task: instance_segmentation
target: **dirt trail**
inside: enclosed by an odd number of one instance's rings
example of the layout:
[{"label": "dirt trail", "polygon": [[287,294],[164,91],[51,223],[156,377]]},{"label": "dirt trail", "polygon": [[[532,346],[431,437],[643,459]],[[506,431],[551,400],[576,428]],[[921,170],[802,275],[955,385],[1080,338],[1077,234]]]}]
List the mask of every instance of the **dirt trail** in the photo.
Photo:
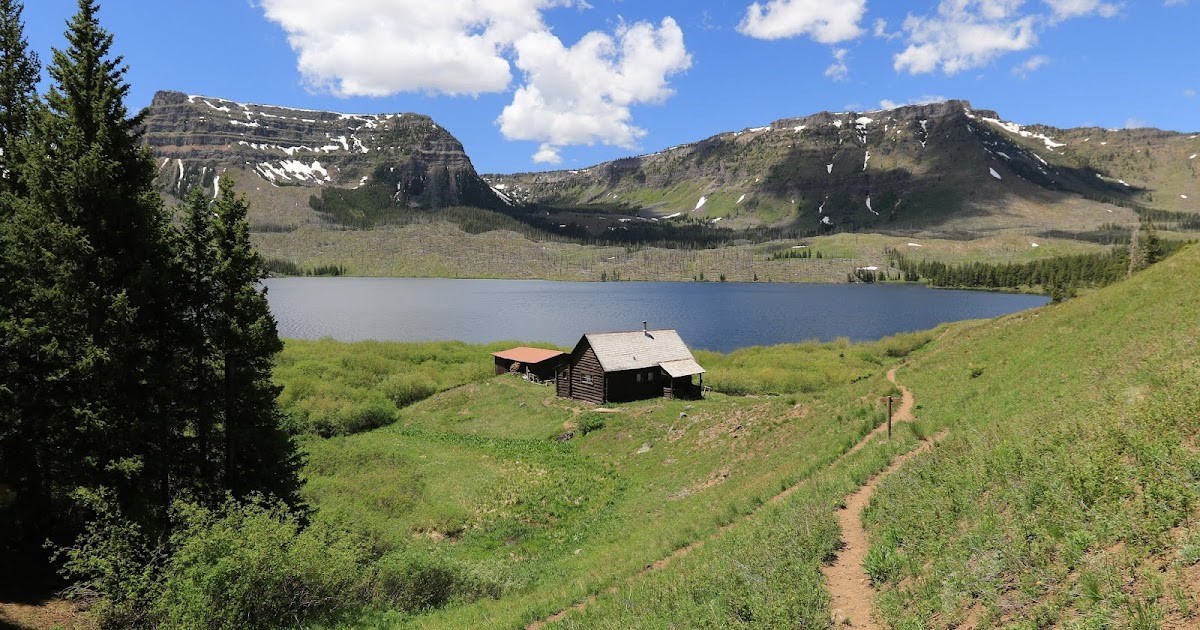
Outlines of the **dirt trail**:
[{"label": "dirt trail", "polygon": [[[851,547],[849,539],[846,546],[839,554],[839,559],[834,565],[823,570],[834,594],[833,610],[839,611],[838,593],[830,576],[830,570],[852,561],[854,570],[863,575],[861,585],[867,590],[862,600],[865,612],[858,617],[868,619],[872,592],[861,566],[866,547],[865,538],[859,514],[868,501],[876,483],[899,467],[910,458],[929,449],[931,445],[928,441],[919,448],[899,458],[887,469],[880,473],[865,486],[846,500],[847,508],[839,514],[854,513],[853,523],[848,523],[845,518],[840,518],[843,536],[848,538],[847,532],[854,531],[862,539],[856,548],[861,549],[856,560],[842,561]],[[646,574],[663,569],[679,558],[688,554],[725,532],[742,520],[756,513],[757,509],[742,518],[719,528],[706,538],[698,540],[678,549],[627,578],[624,582],[629,583]],[[893,412],[893,423],[913,421],[914,397],[907,388],[895,382],[896,367],[887,372],[887,379],[899,388],[902,394],[901,405]],[[574,612],[582,611],[596,601],[598,595],[591,595],[543,619],[530,622],[524,630],[540,630],[547,624],[559,621]],[[856,452],[877,436],[887,432],[887,425],[883,424],[865,436],[849,450],[838,457],[835,463]],[[777,504],[796,492],[808,480],[802,480],[769,499],[764,505]],[[851,507],[851,501],[866,490],[866,494],[858,508]],[[844,583],[839,579],[837,588],[842,590],[844,584],[857,580],[857,576],[851,574],[844,577],[850,581]],[[618,592],[618,587],[614,586],[605,591],[610,594]],[[850,594],[848,602],[862,595]],[[874,628],[878,626],[863,625],[854,627]]]},{"label": "dirt trail", "polygon": [[[845,499],[845,508],[837,512],[844,545],[838,554],[836,561],[822,570],[831,594],[831,607],[834,624],[839,627],[870,629],[882,628],[870,616],[874,592],[862,563],[868,548],[867,536],[860,516],[881,481],[899,469],[910,459],[930,450],[944,434],[922,443],[920,447],[899,457],[886,469],[877,474],[858,490]],[[893,413],[893,422],[911,422],[915,420],[913,413],[914,400],[910,391],[895,381],[896,367],[887,373],[887,378],[902,391],[902,399],[899,409]],[[886,431],[886,426],[882,426],[848,452],[854,452],[881,430]]]}]

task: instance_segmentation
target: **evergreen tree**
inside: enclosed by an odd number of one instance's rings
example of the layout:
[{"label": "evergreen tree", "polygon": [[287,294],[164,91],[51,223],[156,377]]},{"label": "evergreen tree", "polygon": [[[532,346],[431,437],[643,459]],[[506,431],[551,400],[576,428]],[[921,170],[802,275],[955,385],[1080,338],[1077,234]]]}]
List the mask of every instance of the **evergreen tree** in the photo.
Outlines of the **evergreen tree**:
[{"label": "evergreen tree", "polygon": [[[15,167],[18,142],[25,134],[28,127],[28,118],[35,99],[35,92],[40,70],[37,55],[29,50],[22,20],[23,5],[15,0],[0,0],[0,193],[11,191],[19,192],[16,181],[17,171]],[[0,220],[10,215],[4,209],[7,204],[0,202]]]},{"label": "evergreen tree", "polygon": [[180,476],[193,480],[192,488],[196,497],[213,506],[223,498],[221,441],[214,438],[221,406],[216,395],[223,391],[216,376],[218,366],[213,336],[215,323],[214,305],[216,297],[214,282],[216,255],[213,239],[213,212],[209,198],[201,187],[194,187],[188,194],[184,207],[177,251],[178,286],[173,287],[184,322],[180,332],[180,346],[176,351],[181,371],[178,390],[185,434],[193,436],[192,441],[181,449]]},{"label": "evergreen tree", "polygon": [[9,239],[14,269],[5,321],[5,343],[21,370],[11,390],[22,437],[34,466],[28,480],[37,520],[55,523],[66,533],[76,529],[86,513],[77,509],[71,495],[79,488],[109,488],[127,513],[153,531],[164,524],[171,490],[172,441],[181,432],[172,422],[173,356],[178,320],[172,312],[165,275],[170,276],[169,222],[153,185],[154,163],[140,140],[141,116],[130,116],[123,102],[128,91],[121,58],[111,58],[112,36],[99,26],[95,2],[80,0],[77,13],[68,25],[66,50],[55,50],[49,70],[52,84],[44,102],[30,117],[29,141],[23,144],[20,177],[29,194],[16,205]]},{"label": "evergreen tree", "polygon": [[222,177],[214,210],[213,236],[216,253],[213,286],[216,295],[214,313],[214,339],[222,372],[218,376],[223,388],[222,411],[224,478],[227,489],[239,499],[253,493],[272,494],[292,504],[297,502],[299,461],[293,441],[284,430],[277,400],[280,388],[270,381],[274,358],[282,349],[274,318],[270,311],[261,282],[267,275],[263,260],[251,245],[246,201],[234,193],[232,180]]}]

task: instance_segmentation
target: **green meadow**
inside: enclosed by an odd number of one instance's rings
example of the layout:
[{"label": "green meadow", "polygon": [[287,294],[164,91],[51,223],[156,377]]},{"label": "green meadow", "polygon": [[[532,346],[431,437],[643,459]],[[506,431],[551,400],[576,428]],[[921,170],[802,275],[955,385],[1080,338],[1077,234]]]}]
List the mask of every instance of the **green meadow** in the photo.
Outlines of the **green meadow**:
[{"label": "green meadow", "polygon": [[[1200,365],[1200,294],[1189,286],[1200,252],[1194,246],[1124,281],[1067,302],[990,321],[966,322],[869,344],[809,343],[744,349],[727,354],[697,352],[711,390],[702,401],[655,400],[599,407],[556,398],[551,387],[493,374],[490,353],[503,345],[289,342],[276,372],[285,408],[304,431],[306,499],[314,525],[343,532],[362,546],[373,599],[326,623],[332,627],[521,627],[540,620],[567,627],[830,627],[830,594],[819,569],[836,555],[840,537],[835,512],[846,496],[930,435],[943,436],[936,446],[885,479],[863,516],[872,543],[864,567],[876,589],[875,614],[887,627],[1187,627],[1200,622]],[[848,450],[885,419],[880,397],[898,392],[884,374],[894,366],[917,398],[916,420],[848,455]],[[368,407],[379,417],[369,422],[322,420]]]},{"label": "green meadow", "polygon": [[[721,540],[755,520],[782,518],[780,510],[801,509],[815,520],[805,527],[820,534],[804,558],[780,558],[757,542],[746,548],[783,564],[775,570],[811,574],[837,543],[831,508],[847,492],[915,441],[911,434],[900,430],[892,441],[829,466],[885,418],[879,397],[896,391],[884,377],[887,367],[933,338],[922,332],[861,346],[844,341],[746,349],[728,354],[699,353],[711,390],[703,401],[648,401],[603,407],[556,398],[551,387],[492,373],[491,345],[289,342],[276,373],[285,407],[302,427],[342,427],[327,437],[311,432],[300,438],[306,457],[304,496],[316,522],[339,528],[365,545],[377,576],[395,574],[404,595],[344,621],[345,626],[413,624],[453,627],[522,626],[620,584],[646,567],[697,541]],[[387,426],[360,432],[355,421],[322,422],[321,413],[353,414],[354,409],[374,409],[371,417],[388,418]],[[432,394],[415,402],[388,396],[400,373]],[[805,606],[812,619],[827,618],[818,578]],[[764,506],[773,496],[800,482],[814,487],[779,505]],[[796,606],[771,604],[777,615]]]}]

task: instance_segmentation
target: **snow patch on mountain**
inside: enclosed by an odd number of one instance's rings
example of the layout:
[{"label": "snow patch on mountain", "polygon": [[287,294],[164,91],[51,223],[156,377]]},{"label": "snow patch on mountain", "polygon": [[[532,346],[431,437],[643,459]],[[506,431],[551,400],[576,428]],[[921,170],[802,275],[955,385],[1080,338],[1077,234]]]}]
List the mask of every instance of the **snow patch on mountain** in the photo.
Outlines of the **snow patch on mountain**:
[{"label": "snow patch on mountain", "polygon": [[1060,147],[1066,146],[1066,144],[1054,141],[1053,139],[1043,134],[1039,134],[1026,130],[1021,126],[1017,124],[993,118],[984,117],[983,120],[1020,137],[1042,141],[1048,149],[1052,150]]}]

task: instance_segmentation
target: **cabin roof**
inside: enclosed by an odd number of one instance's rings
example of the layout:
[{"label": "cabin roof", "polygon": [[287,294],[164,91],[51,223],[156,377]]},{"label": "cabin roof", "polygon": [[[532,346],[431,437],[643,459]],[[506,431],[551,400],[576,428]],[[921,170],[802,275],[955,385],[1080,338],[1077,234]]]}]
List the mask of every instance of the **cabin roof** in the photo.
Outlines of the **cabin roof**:
[{"label": "cabin roof", "polygon": [[680,360],[661,362],[660,365],[672,378],[677,378],[705,373],[705,370],[693,359],[684,359]]},{"label": "cabin roof", "polygon": [[691,352],[675,330],[659,330],[585,334],[585,338],[591,347],[605,372],[616,372],[661,366],[674,377],[703,373],[703,369],[696,362]]},{"label": "cabin roof", "polygon": [[526,347],[518,347],[507,350],[493,353],[493,357],[520,362],[526,364],[536,364],[559,357],[564,356],[564,353],[560,351]]}]

